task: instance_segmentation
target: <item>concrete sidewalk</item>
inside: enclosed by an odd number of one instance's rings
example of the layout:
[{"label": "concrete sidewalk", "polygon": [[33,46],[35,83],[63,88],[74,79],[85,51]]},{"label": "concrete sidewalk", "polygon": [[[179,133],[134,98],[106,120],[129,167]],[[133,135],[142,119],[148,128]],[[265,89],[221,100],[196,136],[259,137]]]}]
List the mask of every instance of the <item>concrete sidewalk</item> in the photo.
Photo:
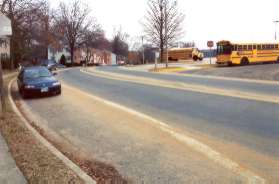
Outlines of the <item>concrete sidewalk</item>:
[{"label": "concrete sidewalk", "polygon": [[4,139],[0,133],[0,183],[3,184],[23,184],[27,183],[25,178],[16,165],[16,164],[9,151],[9,149]]}]

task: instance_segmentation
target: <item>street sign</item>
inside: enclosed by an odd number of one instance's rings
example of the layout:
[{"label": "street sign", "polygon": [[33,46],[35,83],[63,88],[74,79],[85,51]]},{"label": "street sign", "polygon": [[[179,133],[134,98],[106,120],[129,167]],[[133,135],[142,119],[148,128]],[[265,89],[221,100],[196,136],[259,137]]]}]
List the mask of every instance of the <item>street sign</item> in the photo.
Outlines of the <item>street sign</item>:
[{"label": "street sign", "polygon": [[208,47],[210,48],[214,47],[214,42],[212,41],[208,41],[207,44]]},{"label": "street sign", "polygon": [[207,45],[210,49],[210,66],[212,62],[211,55],[211,50],[213,46],[214,48],[214,42],[213,41],[209,41],[208,40]]}]

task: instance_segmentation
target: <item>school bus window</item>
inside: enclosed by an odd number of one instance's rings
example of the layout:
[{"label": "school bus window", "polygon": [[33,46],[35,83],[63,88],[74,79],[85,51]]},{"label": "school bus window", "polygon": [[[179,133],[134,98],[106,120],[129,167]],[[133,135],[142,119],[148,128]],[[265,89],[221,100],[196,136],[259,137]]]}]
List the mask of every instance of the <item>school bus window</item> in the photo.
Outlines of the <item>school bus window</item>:
[{"label": "school bus window", "polygon": [[271,45],[271,49],[274,49],[274,45]]},{"label": "school bus window", "polygon": [[257,45],[257,49],[260,50],[261,50],[261,45]]},{"label": "school bus window", "polygon": [[278,49],[278,45],[275,45],[275,48]]},{"label": "school bus window", "polygon": [[266,49],[266,45],[262,45],[262,50],[265,50]]},{"label": "school bus window", "polygon": [[242,51],[243,49],[242,45],[238,45],[238,51]]},{"label": "school bus window", "polygon": [[252,50],[252,45],[248,45],[248,50]]},{"label": "school bus window", "polygon": [[271,49],[271,45],[267,45],[266,49],[269,50]]},{"label": "school bus window", "polygon": [[247,45],[244,45],[243,48],[243,50],[247,50]]},{"label": "school bus window", "polygon": [[257,49],[256,45],[253,45],[253,50],[256,50]]}]

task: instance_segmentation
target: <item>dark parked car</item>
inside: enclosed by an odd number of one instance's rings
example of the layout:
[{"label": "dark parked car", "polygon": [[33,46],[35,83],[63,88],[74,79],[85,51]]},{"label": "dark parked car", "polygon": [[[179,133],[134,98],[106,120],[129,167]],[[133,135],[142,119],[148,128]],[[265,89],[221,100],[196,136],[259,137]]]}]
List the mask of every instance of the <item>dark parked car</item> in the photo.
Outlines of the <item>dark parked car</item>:
[{"label": "dark parked car", "polygon": [[42,60],[41,62],[41,66],[45,66],[47,68],[51,71],[53,71],[57,69],[58,63],[57,65],[56,61],[52,60]]},{"label": "dark parked car", "polygon": [[61,84],[46,67],[38,66],[34,66],[36,67],[26,67],[21,70],[18,76],[17,82],[19,91],[23,98],[32,97],[43,94],[48,95],[52,94],[53,95],[57,95],[61,94]]}]

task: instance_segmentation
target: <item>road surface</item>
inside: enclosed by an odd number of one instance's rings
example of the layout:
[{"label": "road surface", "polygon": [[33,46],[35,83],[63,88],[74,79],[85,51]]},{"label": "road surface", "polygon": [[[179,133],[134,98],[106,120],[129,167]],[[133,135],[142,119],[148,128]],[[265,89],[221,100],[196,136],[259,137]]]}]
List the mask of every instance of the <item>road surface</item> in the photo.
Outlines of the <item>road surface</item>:
[{"label": "road surface", "polygon": [[[212,147],[247,169],[259,175],[272,183],[279,181],[279,104],[208,94],[134,83],[117,80],[113,80],[86,74],[77,68],[61,72],[58,77],[66,84],[63,90],[63,95],[59,97],[26,100],[25,102],[35,114],[46,120],[48,127],[73,142],[76,146],[80,146],[90,151],[97,159],[111,163],[127,178],[136,183],[228,183],[241,183],[246,180],[238,174],[226,169],[188,147],[179,143],[153,127],[148,125],[142,120],[102,105],[83,94],[94,95],[115,102],[164,122],[180,131],[189,133],[199,140]],[[121,70],[118,68],[107,67],[99,69],[112,72],[174,81],[178,81],[221,88],[232,88],[236,90],[276,95],[279,91],[279,87],[275,84],[264,84],[193,77],[161,75],[132,71]]]},{"label": "road surface", "polygon": [[98,67],[97,70],[116,73],[141,77],[149,77],[155,79],[171,81],[182,82],[189,84],[195,84],[213,87],[224,89],[239,90],[239,91],[250,92],[267,94],[274,95],[278,95],[279,89],[279,82],[278,85],[270,84],[263,84],[247,82],[243,82],[231,80],[217,79],[200,76],[200,77],[188,75],[190,76],[186,76],[180,75],[159,74],[148,72],[147,72],[125,69],[125,67]]}]

